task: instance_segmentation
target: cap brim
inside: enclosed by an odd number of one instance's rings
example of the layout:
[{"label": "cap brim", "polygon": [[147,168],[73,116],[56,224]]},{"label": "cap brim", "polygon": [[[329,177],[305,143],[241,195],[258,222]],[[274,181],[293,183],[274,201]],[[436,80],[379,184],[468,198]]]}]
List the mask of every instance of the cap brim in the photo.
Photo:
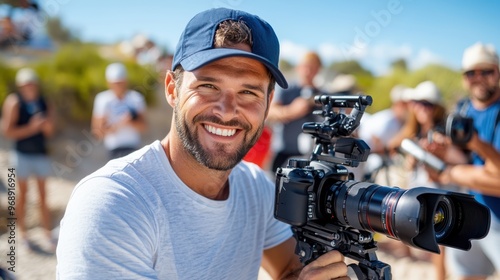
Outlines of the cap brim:
[{"label": "cap brim", "polygon": [[264,58],[253,53],[237,49],[225,48],[215,48],[198,52],[184,59],[180,63],[184,69],[188,71],[192,71],[217,60],[228,57],[238,56],[250,58],[254,59],[264,64],[269,70],[275,79],[279,86],[285,89],[288,88],[288,84],[284,76],[278,68],[273,65],[270,61]]},{"label": "cap brim", "polygon": [[463,73],[469,71],[469,70],[473,70],[479,68],[490,68],[499,67],[498,64],[492,63],[494,62],[484,61],[479,61],[481,62],[472,63],[468,65],[462,67],[462,71]]}]

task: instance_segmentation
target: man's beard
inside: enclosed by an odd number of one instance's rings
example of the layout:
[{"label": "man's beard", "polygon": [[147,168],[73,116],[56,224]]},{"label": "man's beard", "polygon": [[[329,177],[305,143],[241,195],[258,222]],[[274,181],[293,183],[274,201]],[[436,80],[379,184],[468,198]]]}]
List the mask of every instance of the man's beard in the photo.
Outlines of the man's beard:
[{"label": "man's beard", "polygon": [[481,94],[473,94],[474,98],[482,102],[487,102],[491,100],[500,89],[498,86],[489,86],[491,87],[487,87],[483,90],[481,90]]},{"label": "man's beard", "polygon": [[[250,125],[236,121],[224,122],[216,117],[200,116],[194,118],[191,124],[188,124],[181,116],[179,111],[176,106],[174,110],[175,126],[185,150],[189,152],[196,160],[208,168],[223,171],[229,170],[236,166],[253,146],[261,135],[264,125],[265,124],[260,125],[255,134],[249,136]],[[195,124],[201,121],[207,121],[226,126],[237,126],[242,128],[245,135],[241,147],[230,153],[225,148],[226,145],[221,143],[215,143],[216,151],[211,152],[205,149],[200,142],[197,131],[188,129],[191,127],[196,127]]]}]

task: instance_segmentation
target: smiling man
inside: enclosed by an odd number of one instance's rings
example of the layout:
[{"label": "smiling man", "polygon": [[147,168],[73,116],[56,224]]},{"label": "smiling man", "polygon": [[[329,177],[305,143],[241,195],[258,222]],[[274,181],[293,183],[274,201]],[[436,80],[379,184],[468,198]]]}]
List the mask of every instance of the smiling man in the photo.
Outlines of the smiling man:
[{"label": "smiling man", "polygon": [[244,12],[221,8],[206,11],[197,15],[189,22],[180,39],[174,55],[172,70],[167,73],[165,83],[166,100],[174,109],[172,129],[162,141],[157,141],[123,158],[111,161],[106,166],[82,180],[75,188],[61,225],[60,240],[57,253],[58,260],[57,277],[62,279],[257,279],[261,264],[274,279],[347,279],[347,268],[340,253],[333,250],[303,268],[294,252],[295,243],[289,226],[274,219],[274,185],[256,165],[240,161],[260,136],[273,94],[275,82],[286,89],[287,82],[278,68],[279,54],[279,41],[270,25],[258,17]]},{"label": "smiling man", "polygon": [[489,233],[484,239],[472,241],[472,248],[468,251],[452,249],[447,249],[446,257],[452,274],[462,280],[481,280],[500,272],[500,216],[500,83],[499,60],[497,52],[493,46],[477,43],[465,49],[462,61],[464,87],[469,94],[469,98],[459,103],[457,110],[464,116],[472,118],[475,130],[472,137],[465,147],[471,152],[469,164],[449,165],[437,178],[443,183],[453,183],[465,187],[474,195],[475,199],[487,206],[492,213]]}]

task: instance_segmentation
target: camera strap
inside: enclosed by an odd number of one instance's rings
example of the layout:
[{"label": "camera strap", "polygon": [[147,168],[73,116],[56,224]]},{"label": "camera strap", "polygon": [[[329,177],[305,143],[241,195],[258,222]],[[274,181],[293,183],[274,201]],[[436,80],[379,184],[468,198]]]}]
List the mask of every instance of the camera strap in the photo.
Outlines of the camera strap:
[{"label": "camera strap", "polygon": [[[457,110],[459,115],[463,117],[467,117],[467,113],[470,106],[471,106],[471,102],[469,98],[464,98],[460,100],[459,100],[457,104]],[[489,139],[489,143],[494,143],[495,137],[495,133],[499,123],[500,123],[500,109],[497,113],[493,128],[493,132],[491,136],[491,139]]]}]

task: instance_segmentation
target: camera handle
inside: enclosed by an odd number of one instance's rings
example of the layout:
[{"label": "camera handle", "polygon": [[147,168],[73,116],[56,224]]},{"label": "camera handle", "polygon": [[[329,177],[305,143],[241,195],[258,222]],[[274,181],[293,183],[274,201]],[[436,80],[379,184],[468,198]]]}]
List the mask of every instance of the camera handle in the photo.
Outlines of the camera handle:
[{"label": "camera handle", "polygon": [[313,261],[325,253],[332,250],[337,250],[346,257],[358,261],[358,264],[350,264],[349,267],[353,270],[358,280],[380,280],[378,279],[388,280],[392,279],[391,273],[389,265],[378,260],[375,252],[377,249],[376,243],[373,239],[372,233],[367,231],[360,231],[350,228],[330,224],[322,225],[316,224],[309,222],[306,226],[300,227],[291,226],[297,241],[296,252],[303,264],[307,264]]}]

